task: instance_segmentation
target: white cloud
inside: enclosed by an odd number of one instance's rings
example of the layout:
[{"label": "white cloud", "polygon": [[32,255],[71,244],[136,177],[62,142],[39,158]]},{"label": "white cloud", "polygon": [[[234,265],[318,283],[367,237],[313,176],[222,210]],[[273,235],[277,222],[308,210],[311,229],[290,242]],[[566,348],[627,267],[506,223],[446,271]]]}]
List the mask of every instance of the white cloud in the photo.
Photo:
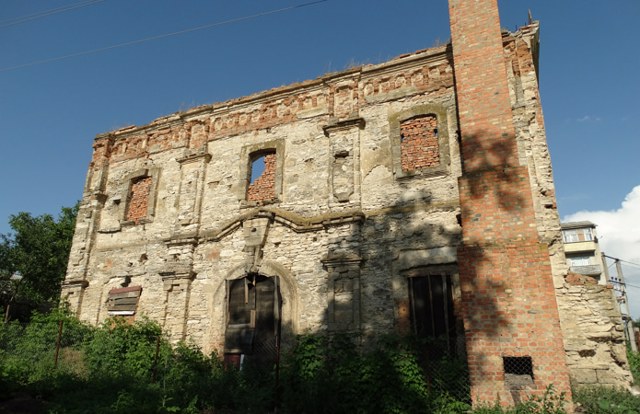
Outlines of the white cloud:
[{"label": "white cloud", "polygon": [[597,122],[601,121],[601,118],[599,117],[587,115],[584,115],[583,117],[576,119],[576,121],[581,123],[586,122]]},{"label": "white cloud", "polygon": [[[638,185],[626,196],[619,209],[608,211],[581,211],[564,217],[563,222],[588,220],[597,225],[596,229],[602,251],[609,256],[630,262],[640,264],[640,185]],[[629,302],[631,313],[634,318],[640,317],[640,267],[623,263],[623,274],[628,285]],[[610,268],[610,274],[615,275],[615,267]],[[634,287],[629,285],[639,286]]]}]

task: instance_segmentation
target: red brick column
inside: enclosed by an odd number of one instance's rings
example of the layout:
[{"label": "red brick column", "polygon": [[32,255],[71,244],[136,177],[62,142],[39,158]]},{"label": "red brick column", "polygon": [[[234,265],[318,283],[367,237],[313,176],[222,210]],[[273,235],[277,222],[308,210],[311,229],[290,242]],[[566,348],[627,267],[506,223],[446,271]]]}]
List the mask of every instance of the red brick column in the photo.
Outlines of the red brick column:
[{"label": "red brick column", "polygon": [[504,406],[528,399],[531,394],[541,395],[551,383],[558,392],[567,392],[570,399],[569,380],[547,246],[539,242],[529,177],[527,167],[519,165],[496,0],[449,0],[455,78],[464,173],[459,181],[462,216],[463,240],[458,252],[466,341],[473,403],[500,401]]}]

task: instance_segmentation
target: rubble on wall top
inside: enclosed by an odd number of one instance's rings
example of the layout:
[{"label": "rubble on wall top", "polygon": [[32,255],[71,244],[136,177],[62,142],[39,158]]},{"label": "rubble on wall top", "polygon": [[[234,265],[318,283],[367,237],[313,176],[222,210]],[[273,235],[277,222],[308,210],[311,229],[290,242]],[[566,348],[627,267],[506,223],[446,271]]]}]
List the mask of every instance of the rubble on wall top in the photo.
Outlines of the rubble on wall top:
[{"label": "rubble on wall top", "polygon": [[[205,104],[157,118],[142,126],[131,125],[96,135],[96,139],[104,138],[110,136],[119,136],[142,131],[149,128],[154,128],[177,122],[182,122],[190,120],[200,115],[248,104],[258,103],[262,101],[276,97],[283,98],[294,92],[298,92],[302,89],[309,89],[323,87],[343,77],[350,77],[356,75],[366,76],[370,74],[392,70],[397,66],[430,59],[441,59],[446,57],[450,51],[450,41],[444,44],[399,55],[385,62],[355,66],[338,72],[330,72],[313,79],[289,84],[254,93],[249,95],[211,104]],[[518,28],[515,32],[503,31],[503,37],[511,37],[532,36],[537,37],[539,22],[535,21],[528,25]]]}]

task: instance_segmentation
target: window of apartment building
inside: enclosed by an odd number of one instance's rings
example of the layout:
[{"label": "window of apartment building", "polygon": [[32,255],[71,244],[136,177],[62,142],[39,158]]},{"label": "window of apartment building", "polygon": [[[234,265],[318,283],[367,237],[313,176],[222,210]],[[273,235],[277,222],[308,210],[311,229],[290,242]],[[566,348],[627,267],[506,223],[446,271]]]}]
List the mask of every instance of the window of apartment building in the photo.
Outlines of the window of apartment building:
[{"label": "window of apartment building", "polygon": [[127,287],[111,289],[108,294],[107,305],[107,311],[110,316],[121,316],[128,320],[133,321],[136,313],[139,300],[142,290],[142,286],[129,286]]},{"label": "window of apartment building", "polygon": [[588,241],[592,241],[593,237],[592,228],[581,228],[583,229],[578,229],[562,230],[563,238],[565,243],[570,243]]},{"label": "window of apartment building", "polygon": [[390,131],[390,137],[392,144],[393,165],[396,178],[419,176],[439,175],[447,172],[450,158],[449,153],[447,114],[446,108],[440,105],[428,104],[417,106],[408,110],[394,114],[389,117]]},{"label": "window of apartment building", "polygon": [[568,256],[567,258],[569,261],[569,265],[572,266],[587,266],[592,264],[591,261],[591,257],[593,256]]},{"label": "window of apartment building", "polygon": [[428,348],[433,357],[453,352],[455,348],[455,320],[453,304],[453,294],[451,278],[447,273],[426,273],[408,278],[409,287],[411,322],[413,333],[418,337],[426,340]]}]

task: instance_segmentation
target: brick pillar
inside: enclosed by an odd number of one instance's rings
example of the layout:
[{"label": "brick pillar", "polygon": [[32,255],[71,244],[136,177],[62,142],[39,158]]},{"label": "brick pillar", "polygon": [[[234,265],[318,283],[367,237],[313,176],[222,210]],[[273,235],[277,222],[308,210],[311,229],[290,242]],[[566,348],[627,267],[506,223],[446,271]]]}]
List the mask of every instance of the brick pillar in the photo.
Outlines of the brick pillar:
[{"label": "brick pillar", "polygon": [[463,164],[463,173],[459,180],[463,238],[458,254],[464,322],[473,403],[500,401],[504,406],[528,399],[529,395],[540,395],[551,383],[558,392],[566,392],[570,400],[569,380],[547,246],[539,242],[529,176],[527,167],[519,165],[498,12],[497,0],[449,0],[454,68]]}]

